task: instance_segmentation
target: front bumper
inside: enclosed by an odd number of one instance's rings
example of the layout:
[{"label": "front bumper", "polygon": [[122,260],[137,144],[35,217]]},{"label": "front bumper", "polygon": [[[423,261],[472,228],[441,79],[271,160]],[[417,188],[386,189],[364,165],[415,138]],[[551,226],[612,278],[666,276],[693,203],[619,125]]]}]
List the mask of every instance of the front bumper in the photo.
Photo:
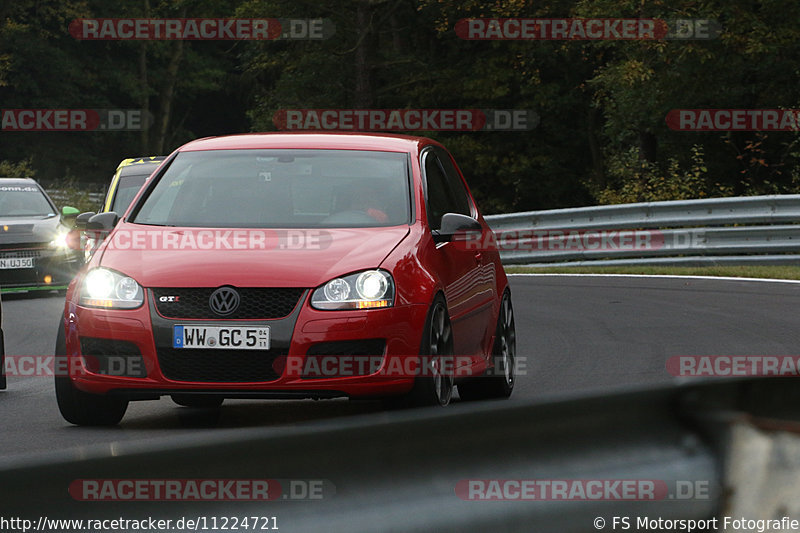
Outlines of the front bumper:
[{"label": "front bumper", "polygon": [[45,247],[36,247],[32,248],[10,249],[0,249],[0,259],[15,260],[23,260],[32,259],[33,267],[0,269],[0,285],[3,289],[10,288],[41,287],[52,286],[62,288],[69,284],[72,279],[83,264],[81,253],[70,249],[64,250]]},{"label": "front bumper", "polygon": [[[412,389],[414,374],[403,371],[387,373],[386,369],[406,369],[418,359],[421,336],[428,308],[421,304],[357,311],[321,311],[311,308],[308,302],[310,291],[305,292],[292,312],[284,318],[268,320],[185,320],[167,319],[159,314],[153,302],[153,292],[147,289],[145,305],[135,310],[109,310],[80,307],[68,298],[66,335],[67,353],[73,360],[69,366],[71,378],[79,389],[89,393],[122,395],[130,399],[153,399],[173,393],[197,393],[218,394],[230,398],[287,398],[378,397],[402,394]],[[242,351],[172,349],[173,326],[186,323],[214,325],[226,324],[270,326],[271,350],[262,352]],[[109,367],[97,359],[97,349],[87,350],[87,339],[112,340],[126,349],[114,352],[132,356],[141,363],[124,375],[108,372]],[[318,354],[323,353],[326,362],[353,355],[341,351],[350,346],[380,346],[381,354],[370,354],[368,364],[319,365]]]}]

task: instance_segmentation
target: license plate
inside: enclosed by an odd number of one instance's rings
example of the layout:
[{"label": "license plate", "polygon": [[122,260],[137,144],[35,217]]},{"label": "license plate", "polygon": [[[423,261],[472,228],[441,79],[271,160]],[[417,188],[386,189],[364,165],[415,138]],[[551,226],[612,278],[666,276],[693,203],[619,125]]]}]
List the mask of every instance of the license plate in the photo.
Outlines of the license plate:
[{"label": "license plate", "polygon": [[0,269],[10,269],[33,268],[34,266],[34,258],[0,258]]},{"label": "license plate", "polygon": [[270,344],[270,328],[266,326],[253,327],[241,326],[214,326],[192,325],[175,325],[173,331],[173,348],[198,349],[255,350],[269,350]]}]

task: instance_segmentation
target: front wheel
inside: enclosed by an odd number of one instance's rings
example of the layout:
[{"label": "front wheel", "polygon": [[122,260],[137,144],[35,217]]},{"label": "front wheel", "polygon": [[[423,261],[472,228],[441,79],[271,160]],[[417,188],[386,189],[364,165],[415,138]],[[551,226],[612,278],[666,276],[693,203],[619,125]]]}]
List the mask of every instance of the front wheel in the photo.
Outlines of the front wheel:
[{"label": "front wheel", "polygon": [[496,398],[508,398],[513,391],[515,379],[516,336],[513,310],[510,294],[507,290],[502,299],[496,329],[495,342],[492,350],[493,366],[485,375],[459,384],[458,389],[460,398],[464,400],[472,400]]},{"label": "front wheel", "polygon": [[444,406],[449,404],[453,395],[454,385],[453,369],[454,349],[452,329],[445,300],[441,295],[437,295],[430,309],[426,320],[420,352],[420,364],[418,370],[420,376],[416,377],[415,384],[410,396],[412,404],[419,406],[435,405]]},{"label": "front wheel", "polygon": [[[65,420],[75,425],[98,426],[109,426],[118,424],[124,416],[128,405],[128,400],[101,395],[91,394],[78,390],[69,376],[55,376],[55,392],[60,413]],[[63,323],[60,323],[55,350],[56,362],[63,362],[66,357],[65,333]],[[57,364],[57,368],[65,369],[69,366],[62,364]]]}]

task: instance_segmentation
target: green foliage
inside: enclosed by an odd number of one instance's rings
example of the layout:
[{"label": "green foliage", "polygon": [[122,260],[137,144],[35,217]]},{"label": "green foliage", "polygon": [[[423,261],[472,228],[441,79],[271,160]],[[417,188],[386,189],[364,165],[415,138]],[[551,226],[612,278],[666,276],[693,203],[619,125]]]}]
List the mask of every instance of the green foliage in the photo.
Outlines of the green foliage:
[{"label": "green foliage", "polygon": [[688,168],[682,169],[677,159],[671,157],[662,169],[657,163],[647,162],[641,158],[638,149],[632,148],[621,154],[614,154],[608,158],[608,171],[612,184],[594,194],[600,204],[615,204],[730,196],[732,191],[730,187],[717,183],[710,183],[702,148],[694,145],[691,149],[691,163]]},{"label": "green foliage", "polygon": [[0,177],[7,178],[33,178],[35,175],[35,171],[32,166],[30,159],[15,162],[6,160],[0,161]]},{"label": "green foliage", "polygon": [[[0,4],[0,97],[4,108],[137,108],[149,110],[157,122],[145,133],[1,133],[0,160],[26,158],[29,169],[45,181],[69,177],[82,184],[106,184],[121,158],[169,151],[195,137],[249,131],[274,131],[274,113],[287,108],[428,108],[523,109],[536,111],[542,119],[536,130],[521,132],[421,132],[444,143],[455,155],[482,209],[488,213],[622,202],[755,194],[800,192],[800,145],[797,133],[692,133],[669,130],[664,120],[669,110],[691,108],[796,109],[800,100],[800,3],[774,0],[430,0],[333,0],[323,3],[270,0],[17,0]],[[337,33],[326,41],[181,42],[169,41],[76,41],[66,31],[70,21],[82,17],[210,17],[330,18]],[[474,17],[589,17],[708,18],[718,20],[725,30],[718,39],[679,41],[468,41],[459,39],[452,28],[459,19]]]},{"label": "green foliage", "polygon": [[97,189],[89,189],[86,184],[80,183],[73,180],[66,179],[51,183],[46,189],[56,205],[60,209],[66,206],[76,207],[81,212],[85,212],[92,211],[96,212],[101,208],[101,203],[91,197],[91,193],[96,193],[101,192]]},{"label": "green foliage", "polygon": [[[43,184],[45,189],[51,196],[59,209],[65,206],[72,206],[83,212],[88,211],[96,211],[99,206],[97,200],[91,199],[91,193],[102,193],[102,188],[82,183],[74,177],[70,177]],[[36,172],[29,159],[15,162],[7,160],[0,161],[0,177],[7,178],[36,178]]]}]

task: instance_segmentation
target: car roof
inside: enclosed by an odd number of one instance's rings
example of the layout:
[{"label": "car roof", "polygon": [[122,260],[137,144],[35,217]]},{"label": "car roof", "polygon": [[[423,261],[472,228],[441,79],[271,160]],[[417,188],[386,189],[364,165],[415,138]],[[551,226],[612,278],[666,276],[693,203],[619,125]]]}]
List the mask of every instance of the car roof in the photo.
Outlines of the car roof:
[{"label": "car roof", "polygon": [[427,144],[439,144],[427,138],[403,135],[362,133],[349,132],[323,133],[289,132],[291,133],[256,133],[204,138],[193,141],[179,148],[180,152],[189,151],[251,149],[336,149],[367,150],[401,152],[412,152]]},{"label": "car roof", "polygon": [[14,178],[0,177],[4,186],[13,185],[23,185],[27,186],[34,185],[38,187],[38,182],[31,178]]},{"label": "car roof", "polygon": [[125,167],[118,168],[119,178],[122,179],[133,176],[149,176],[161,163],[161,161],[152,162],[146,161],[147,162],[126,165]]},{"label": "car roof", "polygon": [[127,158],[122,160],[119,164],[116,170],[120,170],[121,168],[133,165],[156,163],[159,163],[166,159],[166,156],[140,156],[142,157]]}]

